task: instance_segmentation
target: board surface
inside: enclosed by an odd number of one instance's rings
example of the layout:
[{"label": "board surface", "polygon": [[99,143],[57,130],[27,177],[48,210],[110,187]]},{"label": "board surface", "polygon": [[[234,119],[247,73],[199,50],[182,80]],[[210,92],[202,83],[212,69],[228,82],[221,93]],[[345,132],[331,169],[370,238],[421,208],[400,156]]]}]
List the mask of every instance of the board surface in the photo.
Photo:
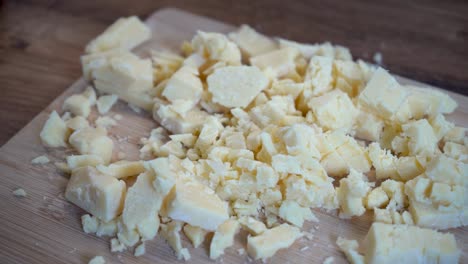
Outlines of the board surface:
[{"label": "board surface", "polygon": [[[63,162],[65,156],[74,153],[70,150],[46,148],[40,144],[39,133],[50,112],[54,110],[60,111],[64,98],[85,88],[87,83],[81,78],[70,87],[0,149],[0,258],[2,263],[87,263],[94,255],[102,255],[111,263],[171,263],[177,261],[172,251],[162,238],[158,237],[146,244],[146,255],[137,258],[132,255],[132,251],[112,255],[109,250],[109,239],[86,234],[82,231],[80,217],[85,212],[63,199],[63,194],[68,178],[57,170],[53,162]],[[349,220],[338,219],[336,215],[315,210],[320,222],[305,224],[304,230],[314,230],[313,240],[299,239],[289,250],[281,250],[268,262],[275,263],[321,263],[327,256],[335,256],[335,263],[346,263],[343,255],[336,249],[335,242],[337,237],[341,236],[362,241],[371,223],[371,214]],[[196,30],[224,32],[230,32],[234,27],[219,22],[174,9],[163,9],[150,16],[146,21],[153,31],[153,38],[136,49],[139,54],[145,56],[150,49],[178,49],[182,41],[191,39]],[[120,151],[126,153],[129,160],[138,158],[138,144],[141,137],[146,137],[151,129],[157,126],[147,113],[134,113],[126,104],[120,102],[106,115],[111,116],[118,114],[124,116],[110,132],[116,146],[114,156]],[[246,243],[246,234],[241,232],[236,238],[236,244],[227,250],[222,258],[224,263],[242,263],[251,261],[245,255],[240,255],[237,250],[244,247]],[[468,127],[468,97],[448,92],[459,104],[457,111],[447,117],[459,125]],[[458,245],[462,252],[461,263],[468,263],[468,227],[449,230],[456,235]],[[192,258],[189,263],[201,263],[214,262],[208,259],[208,242],[194,250],[184,237],[184,246],[189,248]],[[47,155],[52,162],[44,165],[31,165],[30,160],[41,155]],[[12,195],[12,191],[18,188],[23,188],[29,193],[27,197],[19,198]],[[401,83],[425,86],[424,84],[398,77]],[[90,118],[96,118],[95,111]]]}]

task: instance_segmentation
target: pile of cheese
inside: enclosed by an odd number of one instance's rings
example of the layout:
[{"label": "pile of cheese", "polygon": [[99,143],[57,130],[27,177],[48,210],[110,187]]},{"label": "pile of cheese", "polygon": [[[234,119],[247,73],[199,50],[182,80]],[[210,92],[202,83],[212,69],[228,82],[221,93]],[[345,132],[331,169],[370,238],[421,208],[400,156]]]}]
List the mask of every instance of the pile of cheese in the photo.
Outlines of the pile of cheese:
[{"label": "pile of cheese", "polygon": [[[347,48],[328,44],[304,44],[282,39],[271,39],[244,25],[228,35],[198,31],[191,41],[183,43],[181,52],[153,50],[150,58],[142,58],[129,50],[150,38],[150,29],[135,17],[120,19],[90,43],[81,59],[84,75],[90,85],[83,93],[70,96],[63,104],[64,115],[51,114],[40,135],[44,145],[51,147],[73,147],[77,154],[68,157],[60,167],[72,173],[65,194],[66,198],[89,213],[82,217],[84,232],[110,237],[111,252],[133,249],[136,257],[145,253],[145,241],[152,240],[159,232],[174,250],[178,259],[190,259],[189,249],[182,246],[182,232],[197,247],[213,232],[209,252],[212,259],[220,257],[241,228],[249,232],[246,248],[250,258],[263,259],[271,257],[280,249],[289,247],[304,234],[301,229],[305,221],[318,221],[311,209],[337,210],[341,218],[359,217],[370,209],[376,217],[368,236],[366,256],[357,253],[357,242],[339,238],[338,244],[353,263],[401,263],[418,259],[448,261],[458,260],[459,254],[453,234],[442,234],[426,228],[443,229],[468,225],[467,180],[468,147],[464,129],[446,120],[444,114],[453,112],[458,105],[450,97],[438,91],[399,84],[386,70],[353,60]],[[141,161],[112,160],[115,143],[109,136],[106,127],[118,125],[115,119],[101,115],[93,125],[87,119],[95,104],[100,114],[106,114],[118,98],[151,113],[160,126],[142,140]]]}]

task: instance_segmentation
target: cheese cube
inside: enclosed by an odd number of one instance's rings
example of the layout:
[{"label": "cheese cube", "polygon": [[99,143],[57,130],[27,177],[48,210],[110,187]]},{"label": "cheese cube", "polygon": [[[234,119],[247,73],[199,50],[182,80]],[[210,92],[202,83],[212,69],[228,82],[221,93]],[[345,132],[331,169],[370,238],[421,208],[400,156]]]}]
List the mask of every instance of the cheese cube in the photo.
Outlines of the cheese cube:
[{"label": "cheese cube", "polygon": [[307,104],[313,112],[318,124],[326,130],[331,130],[342,129],[347,133],[352,127],[357,111],[354,106],[347,94],[339,90],[334,90],[321,96],[312,98]]},{"label": "cheese cube", "polygon": [[248,66],[229,66],[218,69],[212,74],[208,76],[207,80],[208,86],[208,90],[213,96],[212,101],[229,108],[238,107],[246,107],[261,91],[267,87],[268,81],[264,74],[256,67]]},{"label": "cheese cube", "polygon": [[363,174],[351,169],[349,174],[347,177],[340,180],[340,186],[336,190],[338,199],[340,206],[340,211],[339,218],[349,218],[353,216],[359,216],[364,214],[365,210],[364,203],[364,199],[367,195],[370,190],[370,185],[366,178]]},{"label": "cheese cube", "polygon": [[92,154],[87,154],[85,155],[74,155],[68,156],[66,157],[67,163],[69,169],[72,170],[82,167],[86,167],[88,166],[95,167],[100,164],[103,164],[104,162],[102,158],[100,156]]},{"label": "cheese cube", "polygon": [[468,146],[463,145],[452,142],[446,142],[444,145],[443,151],[445,155],[456,160],[462,161],[466,163],[468,159]]},{"label": "cheese cube", "polygon": [[430,88],[424,87],[417,87],[410,85],[404,86],[409,93],[409,96],[407,101],[402,108],[403,111],[408,111],[407,120],[400,120],[404,122],[410,119],[420,119],[426,117],[424,116],[434,117],[438,114],[445,114],[453,112],[456,108],[458,106],[456,102],[446,94],[442,92]]},{"label": "cheese cube", "polygon": [[113,177],[100,173],[95,169],[91,167],[82,167],[73,171],[65,192],[66,199],[105,222],[113,219],[121,213],[126,190],[125,182],[118,180]]},{"label": "cheese cube", "polygon": [[259,68],[264,71],[268,69],[274,77],[280,77],[286,75],[291,72],[295,70],[295,65],[294,61],[298,54],[297,50],[293,48],[282,48],[284,49],[275,50],[270,52],[255,56],[250,58],[250,64]]},{"label": "cheese cube", "polygon": [[126,178],[132,176],[136,176],[145,171],[144,165],[142,161],[128,161],[123,160],[116,162],[108,165],[108,166],[101,165],[96,167],[97,169],[103,173],[114,177],[118,179]]},{"label": "cheese cube", "polygon": [[53,111],[45,123],[40,133],[40,137],[43,144],[49,147],[65,147],[67,146],[66,142],[70,133],[70,131],[65,122],[59,116],[56,111]]},{"label": "cheese cube", "polygon": [[125,199],[122,215],[122,222],[128,230],[135,229],[144,240],[150,240],[155,237],[159,228],[159,218],[158,213],[161,207],[164,197],[154,189],[152,183],[155,177],[152,173],[147,172],[139,175],[136,181],[128,190]]},{"label": "cheese cube", "polygon": [[151,37],[151,29],[147,26],[136,16],[133,16],[125,18],[121,18],[116,21],[101,34],[89,43],[86,47],[86,53],[92,53],[101,52],[118,48],[130,50],[147,40]]},{"label": "cheese cube", "polygon": [[150,59],[142,59],[129,52],[120,52],[122,53],[95,55],[86,55],[81,58],[83,67],[88,70],[96,88],[100,93],[114,94],[123,100],[134,105],[142,108],[146,110],[151,110],[153,103],[148,93],[153,87],[153,73],[152,64]]},{"label": "cheese cube", "polygon": [[280,48],[287,48],[285,47],[293,48],[297,49],[300,53],[305,59],[309,59],[318,53],[320,48],[319,45],[315,44],[306,44],[280,38],[278,38],[278,40]]},{"label": "cheese cube", "polygon": [[93,154],[101,157],[105,164],[110,162],[112,156],[113,146],[113,141],[106,135],[107,131],[101,127],[95,128],[87,127],[76,131],[70,136],[69,143],[81,154]]},{"label": "cheese cube", "polygon": [[366,263],[457,263],[461,253],[457,247],[455,237],[449,233],[441,233],[428,229],[420,228],[415,226],[401,225],[391,225],[380,223],[373,223],[366,237],[367,245],[365,255]]},{"label": "cheese cube", "polygon": [[466,205],[462,208],[455,208],[451,207],[444,209],[438,209],[432,205],[418,202],[410,200],[409,210],[413,218],[416,225],[423,227],[438,229],[444,229],[455,228],[468,225],[468,208]]},{"label": "cheese cube", "polygon": [[301,228],[303,225],[304,221],[313,221],[318,222],[318,220],[312,212],[310,208],[301,207],[298,203],[294,201],[287,200],[283,202],[282,203],[279,209],[279,213],[278,215],[285,220],[290,223]]},{"label": "cheese cube", "polygon": [[234,236],[238,233],[240,224],[237,220],[230,219],[219,225],[215,232],[210,245],[210,259],[216,259],[223,254],[225,249],[233,245],[234,243]]},{"label": "cheese cube", "polygon": [[118,96],[114,94],[110,94],[112,95],[106,95],[100,96],[98,100],[97,101],[97,108],[99,113],[102,114],[106,114],[118,100]]},{"label": "cheese cube", "polygon": [[111,237],[116,235],[117,231],[117,222],[115,218],[114,220],[113,220],[106,222],[100,221],[99,224],[96,234],[99,237],[105,236],[109,236]]},{"label": "cheese cube", "polygon": [[436,136],[429,123],[426,119],[420,119],[422,120],[412,121],[402,126],[403,135],[408,138],[408,145],[409,155],[422,155],[427,156],[432,154],[436,151],[438,141]]},{"label": "cheese cube", "polygon": [[336,244],[345,255],[348,261],[352,264],[365,264],[364,257],[358,253],[358,245],[357,241],[345,239],[341,237],[338,237]]},{"label": "cheese cube", "polygon": [[161,94],[171,102],[173,102],[176,100],[187,100],[192,101],[194,106],[200,100],[203,89],[203,85],[201,81],[198,76],[198,70],[189,66],[183,66],[172,75],[165,86],[164,90]]},{"label": "cheese cube", "polygon": [[452,185],[459,185],[466,186],[468,182],[467,177],[466,168],[466,164],[464,164],[446,156],[447,155],[438,155],[431,159],[426,168],[426,175],[432,180],[437,182],[446,183]]},{"label": "cheese cube", "polygon": [[272,51],[277,49],[277,44],[271,39],[259,33],[249,26],[247,25],[241,25],[237,31],[232,32],[228,34],[229,38],[235,42],[239,47],[246,58],[258,55]]},{"label": "cheese cube", "polygon": [[155,103],[153,110],[153,118],[160,124],[169,131],[175,134],[188,133],[193,133],[200,130],[206,119],[210,115],[206,112],[195,108],[186,112],[183,116],[176,112],[176,105],[164,104]]},{"label": "cheese cube", "polygon": [[250,217],[245,216],[240,218],[238,220],[242,227],[243,228],[248,231],[251,235],[257,235],[261,234],[265,231],[267,230],[267,229],[264,223],[255,219],[256,218]]},{"label": "cheese cube", "polygon": [[355,125],[355,136],[360,139],[377,142],[379,141],[383,130],[384,124],[383,120],[376,115],[370,112],[361,109],[357,115]]},{"label": "cheese cube", "polygon": [[385,191],[387,195],[390,199],[387,206],[387,209],[398,210],[402,210],[400,209],[404,208],[407,203],[407,201],[405,193],[405,186],[403,182],[396,181],[394,180],[389,179],[381,183],[381,188]]},{"label": "cheese cube", "polygon": [[88,234],[91,233],[93,234],[97,232],[98,227],[99,223],[99,219],[98,219],[95,217],[88,214],[86,214],[81,217],[83,231]]},{"label": "cheese cube", "polygon": [[[169,195],[167,198],[167,208],[168,216],[175,220],[183,221],[193,226],[197,226],[207,230],[216,230],[220,224],[227,220],[228,218],[227,206],[212,190],[197,182],[177,182],[174,190]],[[205,221],[208,217],[211,221]]]},{"label": "cheese cube", "polygon": [[398,84],[394,77],[393,77],[385,70],[379,67],[374,73],[364,89],[359,96],[358,101],[359,103],[373,111],[385,119],[390,120],[397,112],[405,101],[408,95],[407,91]]},{"label": "cheese cube", "polygon": [[77,116],[75,117],[70,119],[66,121],[66,123],[67,127],[73,130],[78,130],[87,127],[89,127],[89,123],[87,119],[82,116]]},{"label": "cheese cube", "polygon": [[178,221],[172,221],[168,223],[161,225],[161,234],[166,240],[171,247],[175,252],[178,260],[182,260],[182,259],[186,261],[190,259],[192,257],[191,256],[187,248],[183,248],[180,233],[183,223]]},{"label": "cheese cube", "polygon": [[465,136],[466,132],[466,128],[456,126],[449,131],[447,133],[444,137],[444,141],[447,142],[452,142],[462,144],[464,143]]},{"label": "cheese cube", "polygon": [[183,228],[184,234],[189,238],[192,243],[194,248],[198,248],[203,242],[208,232],[199,227],[192,226],[188,224],[186,224]]},{"label": "cheese cube", "polygon": [[286,224],[283,224],[267,230],[260,235],[256,236],[249,236],[247,239],[247,251],[250,257],[256,260],[261,259],[265,260],[268,258],[273,256],[278,250],[290,247],[294,242],[296,240],[302,236],[299,228]]},{"label": "cheese cube", "polygon": [[69,111],[75,115],[78,116],[88,117],[90,113],[91,109],[91,105],[89,100],[88,99],[88,98],[83,95],[79,94],[75,94],[67,98],[64,102],[63,106],[63,110],[68,111]]},{"label": "cheese cube", "polygon": [[378,187],[369,192],[369,193],[366,199],[366,207],[367,209],[371,209],[380,208],[387,205],[389,198],[387,194],[382,187]]},{"label": "cheese cube", "polygon": [[[333,75],[333,59],[328,57],[319,56],[315,56],[310,59],[308,67],[305,74],[304,81],[311,84],[311,92],[305,97],[320,95],[332,89]],[[305,98],[306,100],[309,98]]]},{"label": "cheese cube", "polygon": [[397,169],[395,165],[397,158],[390,153],[390,151],[381,149],[379,143],[371,143],[368,148],[369,158],[370,158],[375,169],[377,179],[395,178],[399,176]]},{"label": "cheese cube", "polygon": [[210,60],[226,62],[230,65],[241,65],[241,53],[239,49],[236,44],[228,39],[225,35],[218,33],[211,33],[200,31],[199,30],[192,40],[191,43],[195,51],[202,55],[204,57]]},{"label": "cheese cube", "polygon": [[442,139],[449,131],[455,127],[456,126],[452,123],[446,120],[444,116],[441,114],[437,114],[437,115],[429,119],[429,122],[434,131],[434,134],[438,140]]}]

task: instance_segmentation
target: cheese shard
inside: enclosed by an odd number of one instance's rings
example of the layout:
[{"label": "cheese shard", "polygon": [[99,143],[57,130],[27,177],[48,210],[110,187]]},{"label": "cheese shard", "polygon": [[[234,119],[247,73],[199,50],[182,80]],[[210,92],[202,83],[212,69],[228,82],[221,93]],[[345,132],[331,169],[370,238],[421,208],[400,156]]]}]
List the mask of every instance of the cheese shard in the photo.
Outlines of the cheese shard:
[{"label": "cheese shard", "polygon": [[43,128],[40,133],[40,137],[43,144],[49,147],[65,147],[67,146],[66,142],[70,133],[70,131],[65,122],[59,116],[56,111],[53,111],[45,123]]},{"label": "cheese shard", "polygon": [[199,30],[192,40],[192,46],[197,53],[210,60],[225,62],[230,65],[241,65],[241,53],[239,49],[236,44],[228,39],[225,35],[218,33],[211,33],[200,31]]},{"label": "cheese shard", "polygon": [[182,259],[186,261],[190,259],[192,257],[191,256],[187,248],[183,248],[180,233],[183,223],[178,221],[172,221],[168,223],[161,225],[161,234],[166,240],[171,247],[175,252],[177,257],[177,259],[181,260]]},{"label": "cheese shard", "polygon": [[82,56],[81,60],[83,67],[83,71],[87,78],[93,80],[96,89],[102,93],[117,95],[120,99],[149,111],[152,108],[153,104],[150,94],[149,96],[150,91],[153,87],[153,71],[152,64],[150,59],[142,59],[132,53],[124,51],[111,51],[107,52]]},{"label": "cheese shard", "polygon": [[398,111],[407,98],[408,92],[398,84],[394,77],[390,75],[387,71],[379,67],[374,73],[364,89],[359,95],[358,102],[369,109],[385,119],[391,120]]},{"label": "cheese shard", "polygon": [[118,100],[118,96],[114,94],[110,94],[112,95],[104,95],[99,97],[97,101],[97,108],[100,114],[106,114]]},{"label": "cheese shard", "polygon": [[[178,181],[174,189],[167,198],[167,210],[168,216],[175,220],[183,221],[193,226],[197,226],[207,230],[215,231],[219,225],[228,219],[227,205],[210,189],[200,183],[194,181],[186,182]],[[206,221],[206,219],[210,219],[210,221]]]},{"label": "cheese shard", "polygon": [[193,105],[197,104],[201,97],[203,90],[203,85],[198,75],[198,70],[190,66],[183,66],[173,74],[167,82],[163,91],[161,94],[171,102],[178,100],[187,100],[193,102]]},{"label": "cheese shard", "polygon": [[266,88],[268,84],[268,80],[262,72],[257,67],[247,66],[228,66],[216,70],[213,74],[209,75],[207,79],[208,86],[208,90],[213,96],[212,101],[218,103],[226,107],[232,108],[237,107],[246,107],[262,90]]},{"label": "cheese shard", "polygon": [[192,226],[188,224],[186,224],[183,228],[184,234],[189,238],[192,243],[194,248],[196,248],[200,246],[203,242],[208,232],[199,227]]},{"label": "cheese shard", "polygon": [[430,229],[420,228],[415,226],[401,225],[392,225],[380,223],[373,223],[366,237],[367,246],[366,247],[365,257],[366,263],[372,264],[375,263],[383,264],[388,263],[458,263],[460,255],[460,251],[457,247],[455,237],[449,233],[441,233]]},{"label": "cheese shard", "polygon": [[261,259],[265,260],[266,259],[273,256],[278,250],[290,247],[294,242],[294,241],[302,236],[299,228],[286,224],[282,224],[271,229],[267,230],[260,235],[256,236],[249,236],[247,240],[247,251],[250,257],[256,260]]},{"label": "cheese shard", "polygon": [[100,256],[96,256],[92,258],[88,263],[89,264],[105,264],[106,262],[104,258],[105,257]]},{"label": "cheese shard", "polygon": [[272,71],[273,76],[278,77],[284,76],[291,72],[295,70],[295,65],[294,61],[298,54],[297,50],[293,48],[284,48],[282,49],[276,50],[253,57],[250,58],[250,64],[259,68],[264,71],[268,69]]},{"label": "cheese shard", "polygon": [[245,216],[240,218],[239,217],[239,222],[243,228],[247,230],[250,234],[254,235],[258,235],[262,233],[267,230],[267,229],[264,223],[260,221],[255,219],[256,218],[250,217]]},{"label": "cheese shard", "polygon": [[113,142],[107,135],[107,130],[101,127],[94,128],[92,127],[87,127],[76,131],[70,136],[69,142],[76,150],[82,154],[93,154],[101,157],[105,164],[110,162],[112,156],[113,146]]},{"label": "cheese shard", "polygon": [[210,246],[210,259],[216,259],[223,254],[225,249],[233,245],[234,243],[234,236],[238,233],[239,229],[239,222],[233,219],[229,219],[222,224],[218,226],[218,227],[212,239]]},{"label": "cheese shard", "polygon": [[86,47],[86,53],[92,53],[101,52],[113,49],[119,48],[123,49],[130,50],[140,44],[149,39],[151,35],[151,31],[149,27],[144,24],[137,16],[132,16],[127,18],[121,18],[116,21],[109,27],[100,35],[90,42]]},{"label": "cheese shard", "polygon": [[150,240],[154,238],[158,232],[160,220],[159,219],[158,213],[161,207],[164,197],[154,189],[152,183],[155,177],[151,172],[146,172],[139,175],[135,183],[127,190],[122,215],[122,223],[130,230],[135,229],[144,240]]},{"label": "cheese shard", "polygon": [[358,245],[357,241],[345,239],[339,236],[336,242],[337,246],[342,250],[348,260],[351,264],[363,264],[365,263],[364,258],[361,254],[358,253]]},{"label": "cheese shard", "polygon": [[113,219],[121,213],[126,190],[126,186],[125,182],[118,180],[113,177],[100,173],[95,169],[91,167],[83,167],[73,171],[65,192],[65,196],[69,201],[73,203],[102,220],[107,222]]},{"label": "cheese shard", "polygon": [[340,218],[349,218],[353,216],[359,216],[365,213],[364,200],[370,190],[370,185],[366,178],[363,174],[351,169],[350,173],[347,177],[340,180],[340,185],[337,189],[337,194],[340,206]]},{"label": "cheese shard", "polygon": [[102,158],[100,156],[92,154],[87,154],[83,155],[75,155],[67,156],[66,161],[67,159],[67,164],[69,169],[72,170],[82,167],[86,167],[88,166],[95,167],[100,164],[103,164],[104,162]]},{"label": "cheese shard", "polygon": [[285,200],[287,201],[283,201],[279,209],[279,216],[288,222],[298,227],[302,227],[304,221],[313,221],[318,222],[318,220],[312,212],[310,208],[306,208],[299,205],[297,202],[293,201]]},{"label": "cheese shard", "polygon": [[277,45],[272,39],[261,34],[256,31],[248,25],[241,25],[237,31],[229,33],[228,37],[236,43],[247,58],[269,52],[277,49]]},{"label": "cheese shard", "polygon": [[96,166],[97,169],[101,172],[119,179],[126,178],[132,176],[136,176],[145,171],[144,165],[142,161],[130,161],[122,160],[117,162],[107,165],[109,166],[100,165],[102,166]]}]

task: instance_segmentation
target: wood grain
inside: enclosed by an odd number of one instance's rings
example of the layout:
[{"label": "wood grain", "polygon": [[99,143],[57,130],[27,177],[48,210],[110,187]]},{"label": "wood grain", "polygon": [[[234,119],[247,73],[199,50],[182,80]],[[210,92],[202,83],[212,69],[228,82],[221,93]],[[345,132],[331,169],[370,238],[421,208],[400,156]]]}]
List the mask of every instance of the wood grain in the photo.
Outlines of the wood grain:
[{"label": "wood grain", "polygon": [[145,17],[157,9],[167,6],[174,6],[236,25],[246,23],[269,35],[281,36],[303,42],[319,42],[328,41],[350,47],[354,57],[371,61],[374,53],[382,52],[384,66],[397,74],[467,95],[468,87],[468,2],[461,0],[449,1],[427,0],[408,1],[402,0],[383,1],[299,0],[288,1],[274,0],[246,0],[230,1],[208,0],[140,0],[136,1],[118,0],[84,1],[54,0],[6,0],[0,10],[0,110],[0,146],[4,143],[81,75],[78,59],[85,44],[120,16],[137,15]]},{"label": "wood grain", "polygon": [[[72,152],[62,149],[49,149],[41,146],[38,134],[49,113],[54,110],[59,110],[64,99],[71,94],[83,90],[87,83],[79,79],[31,122],[0,149],[0,259],[5,263],[85,263],[95,255],[103,255],[111,263],[172,263],[176,260],[168,245],[159,237],[147,244],[147,255],[136,259],[130,252],[110,254],[108,239],[85,234],[81,229],[79,218],[84,212],[64,199],[63,192],[68,179],[59,173],[53,164],[33,165],[29,162],[37,156],[47,154],[53,162],[63,161],[65,156]],[[320,222],[313,241],[302,239],[294,244],[292,248],[281,251],[270,260],[271,263],[321,263],[327,256],[335,256],[337,263],[345,263],[344,257],[335,246],[335,240],[339,236],[362,240],[369,227],[371,215],[348,220],[340,220],[334,214],[315,210]],[[140,47],[137,51],[142,54],[147,53],[149,48],[177,48],[182,40],[190,39],[196,30],[227,32],[233,28],[229,25],[172,9],[163,9],[150,17],[147,21],[153,31],[154,38]],[[118,150],[125,151],[131,160],[137,157],[138,149],[136,145],[141,137],[147,135],[155,124],[148,115],[134,113],[123,103],[119,103],[109,115],[120,114],[124,117],[111,133]],[[238,255],[236,250],[244,246],[246,237],[244,232],[237,237],[235,246],[227,250],[222,262],[228,263],[248,261],[247,257]],[[468,126],[468,98],[457,94],[454,98],[462,105],[450,118],[461,125]],[[468,263],[468,227],[452,230],[463,253],[461,263]],[[191,249],[188,241],[184,238],[184,245],[190,248],[193,263],[204,263],[211,262],[207,256],[207,244],[197,249]],[[24,199],[12,196],[12,190],[22,187],[29,193]],[[314,225],[308,222],[304,229],[312,229]],[[412,82],[401,78],[402,83]],[[43,71],[47,74],[48,68],[44,67]],[[308,250],[300,250],[307,246]],[[127,140],[120,140],[127,136]]]}]

